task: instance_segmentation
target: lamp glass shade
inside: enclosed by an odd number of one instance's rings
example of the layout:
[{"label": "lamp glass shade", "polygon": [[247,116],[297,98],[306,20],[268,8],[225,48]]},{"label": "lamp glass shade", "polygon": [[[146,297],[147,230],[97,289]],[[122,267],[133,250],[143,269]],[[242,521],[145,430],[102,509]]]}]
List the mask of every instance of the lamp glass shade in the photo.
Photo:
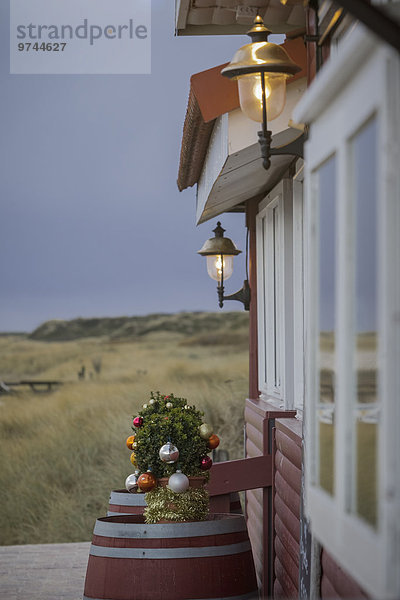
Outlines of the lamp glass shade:
[{"label": "lamp glass shade", "polygon": [[[237,78],[239,95],[240,107],[247,117],[257,122],[261,123],[263,119],[262,110],[262,92],[261,77],[260,73],[242,75]],[[267,118],[270,121],[278,117],[281,113],[285,105],[286,97],[286,81],[287,75],[280,73],[265,73],[265,88],[266,96]]]},{"label": "lamp glass shade", "polygon": [[206,255],[207,263],[207,271],[210,277],[218,282],[221,282],[222,272],[222,265],[223,267],[223,275],[224,281],[230,278],[233,272],[233,255]]}]

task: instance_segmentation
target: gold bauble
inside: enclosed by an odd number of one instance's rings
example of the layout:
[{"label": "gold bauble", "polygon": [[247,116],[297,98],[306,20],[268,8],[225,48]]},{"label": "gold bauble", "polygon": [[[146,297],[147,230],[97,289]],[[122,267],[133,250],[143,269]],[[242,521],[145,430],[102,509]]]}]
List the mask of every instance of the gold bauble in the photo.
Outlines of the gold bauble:
[{"label": "gold bauble", "polygon": [[213,433],[213,429],[212,426],[206,423],[203,423],[199,428],[199,433],[201,438],[205,440],[208,440]]}]

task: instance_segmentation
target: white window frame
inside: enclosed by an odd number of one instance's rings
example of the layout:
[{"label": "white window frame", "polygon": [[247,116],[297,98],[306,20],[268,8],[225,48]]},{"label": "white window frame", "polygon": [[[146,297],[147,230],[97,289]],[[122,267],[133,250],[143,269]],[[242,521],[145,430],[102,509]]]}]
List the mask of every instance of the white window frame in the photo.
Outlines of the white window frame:
[{"label": "white window frame", "polygon": [[304,357],[304,252],[304,243],[303,192],[304,166],[301,160],[301,166],[293,180],[293,325],[294,329],[293,348],[294,355],[293,358],[294,381],[293,394],[293,406],[297,411],[298,417],[302,419],[303,415],[304,397],[304,368],[305,364]]},{"label": "white window frame", "polygon": [[[303,403],[303,385],[304,363],[303,338],[303,258],[302,175],[300,169],[294,179],[286,177],[261,201],[256,221],[257,242],[258,332],[258,357],[259,387],[261,398],[286,410],[297,410],[302,415]],[[276,284],[277,292],[276,315],[274,320],[274,261],[276,266]],[[278,226],[275,235],[275,248],[273,233],[273,210],[278,210]],[[280,379],[279,385],[275,385],[275,368],[278,368]],[[273,352],[276,346],[278,355]]]},{"label": "white window frame", "polygon": [[[399,401],[400,327],[399,248],[400,212],[399,142],[400,132],[398,114],[400,103],[400,62],[398,56],[359,27],[346,39],[336,56],[323,70],[295,111],[294,120],[311,123],[310,134],[305,150],[305,214],[307,246],[305,250],[306,354],[306,484],[305,508],[315,536],[371,596],[379,598],[399,598],[400,592],[400,449],[398,429],[400,416]],[[353,299],[351,281],[353,261],[351,237],[354,231],[348,175],[348,144],[350,139],[374,115],[378,122],[377,170],[379,201],[378,240],[378,265],[380,298],[378,302],[380,347],[378,359],[379,363],[381,416],[378,443],[378,526],[375,530],[350,511],[348,493],[352,472],[351,427],[351,355],[353,346],[349,342]],[[316,472],[317,451],[314,433],[315,428],[318,376],[316,367],[318,323],[317,288],[318,243],[317,226],[318,214],[316,180],[312,173],[333,153],[337,157],[337,228],[336,253],[338,280],[336,303],[337,309],[337,392],[335,410],[335,493],[332,497],[314,484],[313,476]],[[393,257],[397,257],[397,272],[393,272]]]},{"label": "white window frame", "polygon": [[[283,226],[284,222],[283,189],[285,183],[281,182],[260,204],[256,219],[257,239],[258,328],[259,336],[258,352],[259,358],[259,389],[263,399],[269,401],[274,400],[280,402],[285,397],[284,380],[284,321],[282,307],[284,294],[283,285],[284,254],[283,249],[284,243]],[[278,217],[278,225],[274,236],[274,213],[276,209]],[[280,380],[276,385],[276,373]],[[278,350],[277,355],[273,352],[274,347]]]}]

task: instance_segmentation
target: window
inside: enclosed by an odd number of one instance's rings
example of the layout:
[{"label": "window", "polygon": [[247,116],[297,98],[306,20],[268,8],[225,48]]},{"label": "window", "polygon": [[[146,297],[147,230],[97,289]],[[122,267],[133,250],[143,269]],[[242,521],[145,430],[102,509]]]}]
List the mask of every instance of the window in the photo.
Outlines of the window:
[{"label": "window", "polygon": [[400,331],[400,204],[399,142],[400,58],[358,27],[342,43],[335,57],[325,65],[295,110],[294,121],[310,123],[310,131],[305,151],[305,300],[306,306],[305,349],[306,363],[305,388],[306,420],[305,443],[306,510],[314,536],[371,597],[396,598],[400,596],[398,569],[400,550],[399,508],[400,504],[400,450],[398,430],[400,419]]},{"label": "window", "polygon": [[377,458],[379,414],[379,402],[378,351],[379,343],[378,320],[378,269],[377,238],[379,218],[377,202],[377,119],[372,117],[349,142],[349,158],[350,192],[353,214],[354,242],[353,287],[352,344],[353,348],[352,365],[353,388],[352,435],[354,452],[352,470],[351,511],[373,526],[377,526]]},{"label": "window", "polygon": [[319,381],[319,392],[316,406],[317,410],[315,435],[317,439],[318,455],[318,471],[315,475],[315,479],[319,486],[333,495],[334,485],[335,425],[335,397],[336,393],[335,360],[336,345],[335,341],[336,295],[335,250],[336,228],[336,158],[334,154],[312,174],[316,180],[318,221],[318,247],[317,254],[319,266],[318,271],[318,332],[317,369]]},{"label": "window", "polygon": [[301,168],[296,179],[285,179],[260,203],[257,218],[258,344],[259,374],[259,389],[264,400],[277,404],[279,408],[302,411],[303,405],[303,385],[304,363],[303,338],[303,220]]},{"label": "window", "polygon": [[283,198],[282,189],[267,197],[257,217],[257,234],[258,246],[257,250],[259,298],[258,309],[260,339],[259,340],[259,384],[260,390],[265,399],[282,399],[284,394],[282,385],[283,367],[283,340],[282,335],[283,305],[282,301],[283,297],[282,281],[283,269],[282,257],[283,247]]}]

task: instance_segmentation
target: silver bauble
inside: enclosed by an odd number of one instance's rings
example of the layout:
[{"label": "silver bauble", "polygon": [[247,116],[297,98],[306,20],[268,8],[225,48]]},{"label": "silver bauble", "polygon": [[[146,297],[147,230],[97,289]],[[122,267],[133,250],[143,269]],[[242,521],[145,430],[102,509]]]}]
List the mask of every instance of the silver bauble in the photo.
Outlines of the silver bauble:
[{"label": "silver bauble", "polygon": [[173,406],[171,402],[167,402],[166,404],[166,408],[172,408],[172,406]]},{"label": "silver bauble", "polygon": [[174,463],[178,460],[179,456],[179,451],[175,445],[170,442],[165,443],[160,449],[159,454],[160,459],[164,462],[168,464]]},{"label": "silver bauble", "polygon": [[138,479],[139,473],[138,470],[135,474],[131,474],[127,477],[125,482],[125,486],[128,491],[129,492],[133,493],[137,491],[138,489]]},{"label": "silver bauble", "polygon": [[143,409],[145,409],[149,406],[146,404],[147,403],[143,404]]},{"label": "silver bauble", "polygon": [[152,397],[149,401],[149,404],[152,405],[156,402],[155,401]]},{"label": "silver bauble", "polygon": [[177,493],[183,493],[188,489],[189,485],[189,481],[188,477],[179,470],[177,470],[174,474],[170,476],[168,483],[168,487],[173,491]]}]

